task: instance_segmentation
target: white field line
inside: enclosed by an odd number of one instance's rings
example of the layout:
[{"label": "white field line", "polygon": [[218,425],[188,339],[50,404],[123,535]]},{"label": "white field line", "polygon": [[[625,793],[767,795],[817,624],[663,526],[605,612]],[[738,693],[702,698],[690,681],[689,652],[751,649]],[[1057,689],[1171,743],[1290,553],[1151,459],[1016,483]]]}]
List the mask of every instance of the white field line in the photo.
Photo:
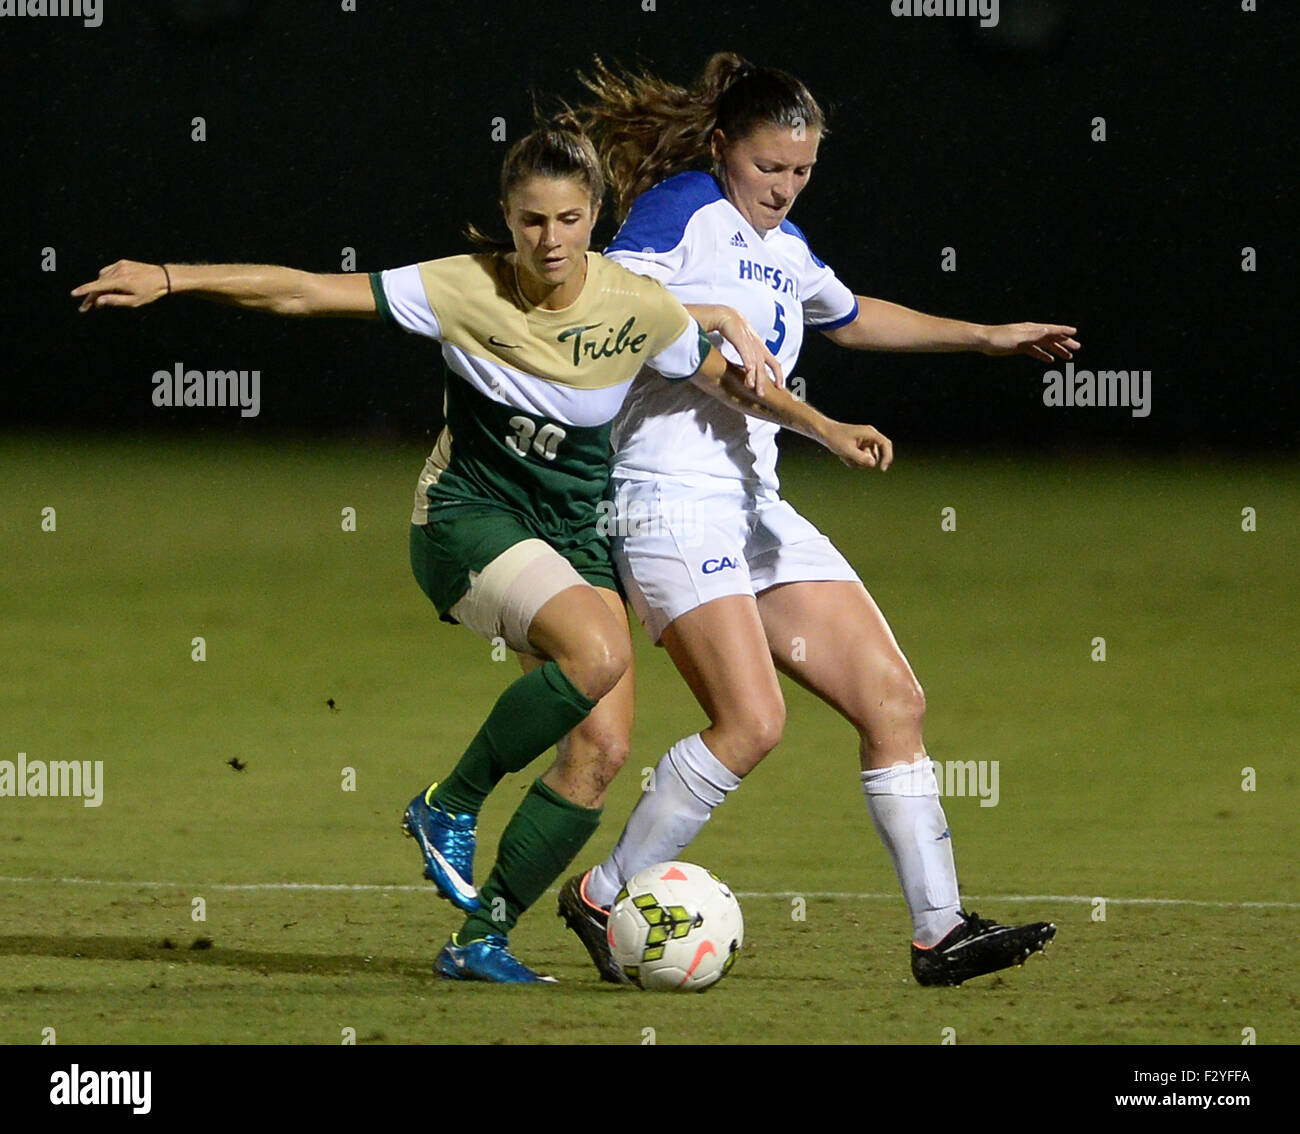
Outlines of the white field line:
[{"label": "white field line", "polygon": [[[339,892],[430,892],[432,885],[315,883],[299,882],[206,883],[93,879],[76,877],[46,878],[0,876],[0,885],[77,885],[142,889],[174,889],[188,892],[219,891]],[[1144,906],[1182,906],[1233,909],[1300,909],[1300,902],[1282,901],[1235,901],[1179,898],[1113,897],[1106,895],[1071,895],[967,894],[962,896],[965,904],[977,902],[1090,904],[1102,896],[1108,904]],[[902,901],[899,892],[879,893],[824,891],[736,891],[737,897],[743,899],[811,899],[874,901]]]}]

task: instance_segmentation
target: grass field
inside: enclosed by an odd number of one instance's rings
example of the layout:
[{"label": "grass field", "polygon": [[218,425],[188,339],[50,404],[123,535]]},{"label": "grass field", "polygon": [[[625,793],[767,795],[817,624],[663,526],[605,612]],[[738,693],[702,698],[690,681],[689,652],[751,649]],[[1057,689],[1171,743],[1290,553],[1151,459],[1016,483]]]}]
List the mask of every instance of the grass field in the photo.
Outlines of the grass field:
[{"label": "grass field", "polygon": [[[1046,958],[954,990],[919,989],[909,977],[907,912],[859,794],[853,731],[807,693],[789,685],[785,740],[689,849],[742,895],[748,940],[732,977],[705,996],[657,996],[601,985],[546,897],[511,938],[521,959],[561,979],[553,989],[450,985],[431,974],[432,956],[459,921],[419,878],[418,852],[397,830],[405,801],[453,762],[516,667],[467,632],[439,624],[407,569],[407,522],[421,445],[7,439],[0,442],[0,507],[6,580],[0,618],[0,760],[103,760],[102,806],[71,798],[0,797],[0,1043],[39,1043],[49,1027],[61,1043],[339,1043],[349,1027],[359,1042],[644,1042],[808,1042],[901,1044],[978,1043],[1239,1044],[1250,1027],[1261,1044],[1300,1042],[1300,869],[1295,851],[1300,470],[1294,464],[1070,458],[1019,460],[905,454],[886,476],[854,474],[822,454],[793,453],[782,466],[787,496],[838,542],[878,599],[928,692],[927,744],[936,760],[999,761],[998,805],[968,795],[946,799],[966,904],[997,920],[1052,918],[1061,928]],[[582,860],[594,862],[612,845],[648,765],[703,718],[666,658],[636,629],[640,707],[631,761]],[[478,872],[485,875],[499,832],[540,764],[500,786],[481,818]],[[942,508],[955,508],[957,531],[941,531]],[[1258,531],[1242,531],[1244,507],[1256,509]],[[56,508],[56,531],[42,531],[43,507]],[[345,507],[356,508],[357,531],[341,530]],[[206,661],[191,660],[193,638],[205,639]]]}]

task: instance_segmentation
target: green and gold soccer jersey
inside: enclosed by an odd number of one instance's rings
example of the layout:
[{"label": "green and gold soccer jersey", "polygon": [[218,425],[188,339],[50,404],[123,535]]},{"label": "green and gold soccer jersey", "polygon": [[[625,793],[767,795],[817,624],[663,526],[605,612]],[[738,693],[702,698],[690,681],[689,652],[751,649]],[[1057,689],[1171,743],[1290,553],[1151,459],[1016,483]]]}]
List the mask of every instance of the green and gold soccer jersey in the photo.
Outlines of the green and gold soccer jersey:
[{"label": "green and gold soccer jersey", "polygon": [[[610,427],[637,373],[647,364],[669,381],[689,378],[699,367],[710,346],[682,305],[658,282],[633,273],[596,254],[587,253],[587,279],[579,298],[558,312],[533,305],[520,293],[512,263],[501,253],[449,257],[370,275],[379,314],[406,330],[440,340],[448,371],[444,402],[446,424],[418,482],[412,523],[438,526],[443,543],[465,534],[473,546],[452,549],[460,569],[447,572],[430,596],[444,615],[468,587],[468,576],[517,540],[520,528],[549,543],[581,570],[588,561],[608,562],[607,542],[596,526],[610,471]],[[498,529],[462,522],[486,510],[506,513],[513,522]]]}]

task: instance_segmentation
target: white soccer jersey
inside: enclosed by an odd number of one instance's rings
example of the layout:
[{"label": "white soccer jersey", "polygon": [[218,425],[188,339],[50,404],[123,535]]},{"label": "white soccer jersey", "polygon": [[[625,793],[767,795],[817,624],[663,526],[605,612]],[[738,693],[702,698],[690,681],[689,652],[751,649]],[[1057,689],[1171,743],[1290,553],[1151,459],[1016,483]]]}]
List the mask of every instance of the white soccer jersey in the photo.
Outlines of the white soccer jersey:
[{"label": "white soccer jersey", "polygon": [[[683,304],[722,304],[738,309],[764,338],[788,378],[793,375],[806,326],[826,331],[852,322],[859,310],[855,296],[811,250],[802,232],[788,220],[762,237],[727,199],[712,174],[689,171],[663,181],[640,196],[604,254],[632,271],[660,280]],[[672,385],[641,373],[613,426],[614,476],[632,481],[671,478],[694,482],[739,481],[777,493],[777,425],[735,411],[686,382]],[[723,353],[738,361],[728,344]]]}]

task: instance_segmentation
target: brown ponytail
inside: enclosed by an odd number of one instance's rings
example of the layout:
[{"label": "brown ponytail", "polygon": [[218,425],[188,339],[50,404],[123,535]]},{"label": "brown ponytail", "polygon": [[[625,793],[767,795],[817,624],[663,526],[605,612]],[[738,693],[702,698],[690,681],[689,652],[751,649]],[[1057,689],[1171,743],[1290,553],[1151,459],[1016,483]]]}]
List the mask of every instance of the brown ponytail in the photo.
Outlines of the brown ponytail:
[{"label": "brown ponytail", "polygon": [[597,146],[604,174],[614,192],[616,216],[621,222],[637,196],[663,179],[710,162],[710,140],[715,128],[736,142],[761,125],[804,127],[826,133],[824,112],[799,80],[779,69],[755,66],[731,51],[711,55],[695,85],[688,90],[644,71],[617,73],[596,56],[592,72],[578,77],[595,98],[572,113]]}]

